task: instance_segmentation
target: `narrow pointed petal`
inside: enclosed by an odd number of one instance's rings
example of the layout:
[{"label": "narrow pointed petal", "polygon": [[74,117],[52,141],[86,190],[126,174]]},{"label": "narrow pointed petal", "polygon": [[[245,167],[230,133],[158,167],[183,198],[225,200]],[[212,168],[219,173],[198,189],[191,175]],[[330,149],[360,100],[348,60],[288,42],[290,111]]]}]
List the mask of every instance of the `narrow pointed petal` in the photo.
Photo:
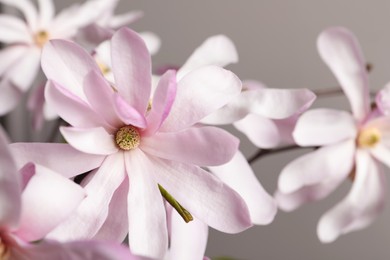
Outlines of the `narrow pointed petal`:
[{"label": "narrow pointed petal", "polygon": [[69,41],[61,40],[52,40],[44,46],[42,53],[42,68],[47,78],[54,81],[81,99],[86,102],[87,100],[83,91],[83,82],[86,75],[91,71],[101,72],[99,68],[89,53],[76,44]]},{"label": "narrow pointed petal", "polygon": [[193,125],[208,115],[214,112],[228,103],[240,93],[241,89],[241,82],[236,75],[231,72],[215,66],[206,66],[188,73],[183,79],[178,82],[176,98],[169,115],[166,119],[162,126],[161,131],[178,131],[184,129]]},{"label": "narrow pointed petal", "polygon": [[114,155],[106,157],[104,162],[90,181],[84,188],[87,194],[87,196],[72,215],[49,234],[48,238],[64,241],[79,239],[89,239],[93,237],[103,225],[109,212],[109,204],[115,191],[125,179],[125,171],[122,152]]},{"label": "narrow pointed petal", "polygon": [[27,241],[36,241],[42,239],[45,235],[70,216],[73,211],[77,208],[86,195],[83,189],[78,185],[72,181],[40,165],[35,165],[30,163],[23,168],[22,171],[27,171],[27,174],[33,175],[29,180],[27,185],[22,194],[22,210],[20,222],[18,228],[14,233],[19,237]]},{"label": "narrow pointed petal", "polygon": [[55,14],[55,9],[54,5],[53,0],[38,0],[40,22],[40,26],[44,27],[49,26],[49,24],[52,20]]},{"label": "narrow pointed petal", "polygon": [[252,169],[241,152],[237,152],[231,161],[223,165],[216,167],[210,167],[210,170],[220,179],[234,190],[239,193],[246,203],[249,210],[252,222],[258,225],[266,225],[273,221],[277,211],[276,201],[265,191],[261,184],[257,179]]},{"label": "narrow pointed petal", "polygon": [[388,83],[387,83],[385,87],[378,92],[376,96],[376,104],[382,114],[389,116],[390,114],[390,82]]},{"label": "narrow pointed petal", "polygon": [[0,42],[7,43],[5,44],[16,43],[27,43],[31,42],[31,38],[29,29],[24,22],[20,19],[16,17],[11,15],[1,14],[0,17],[0,29],[2,33],[0,35]]},{"label": "narrow pointed petal", "polygon": [[162,197],[158,188],[158,184],[153,177],[152,170],[155,170],[145,155],[139,150],[135,150],[125,154],[126,164],[126,169],[128,173],[130,182],[128,198],[129,235],[129,243],[131,251],[136,254],[152,258],[162,259],[168,248],[168,235],[165,209]]},{"label": "narrow pointed petal", "polygon": [[112,38],[111,43],[112,66],[116,84],[118,91],[131,106],[141,113],[146,112],[151,92],[151,58],[144,42],[137,33],[127,28],[122,28],[116,32]]},{"label": "narrow pointed petal", "polygon": [[158,133],[148,138],[146,137],[142,139],[141,146],[140,148],[145,152],[154,156],[170,160],[197,165],[202,166],[213,166],[220,165],[229,161],[237,151],[239,143],[238,139],[223,129],[207,126],[205,127],[193,127],[179,132],[171,133]]},{"label": "narrow pointed petal", "polygon": [[248,228],[252,225],[249,212],[245,202],[237,193],[210,173],[205,171],[198,167],[180,163],[154,158],[151,162],[153,169],[153,173],[157,181],[186,209],[194,216],[206,224],[220,231],[227,233],[238,233]]},{"label": "narrow pointed petal", "polygon": [[324,243],[329,243],[335,241],[340,235],[364,228],[371,224],[374,220],[383,210],[386,190],[385,176],[377,162],[370,157],[369,153],[362,150],[358,150],[356,156],[356,173],[353,185],[347,197],[324,215],[318,224],[317,231],[320,240]]},{"label": "narrow pointed petal", "polygon": [[142,15],[144,15],[142,11],[134,10],[135,11],[128,12],[120,15],[116,15],[111,18],[108,25],[111,29],[112,28],[116,30],[119,29],[119,28],[130,24],[138,20],[144,16]]},{"label": "narrow pointed petal", "polygon": [[318,50],[322,59],[326,63],[337,79],[347,97],[348,97],[354,117],[361,122],[370,110],[370,105],[368,79],[368,75],[366,69],[366,64],[361,49],[357,40],[353,33],[345,28],[339,27],[334,27],[326,30],[320,34],[317,44]]},{"label": "narrow pointed petal", "polygon": [[20,176],[18,172],[12,155],[9,149],[8,144],[7,138],[2,128],[0,128],[0,166],[1,164],[0,171],[0,227],[13,228],[18,224],[20,218],[21,206],[21,183]]},{"label": "narrow pointed petal", "polygon": [[0,64],[0,75],[2,76],[11,66],[15,64],[21,59],[23,55],[28,49],[29,48],[23,45],[11,45],[7,47],[6,47],[1,50],[0,51],[0,60],[2,61]]},{"label": "narrow pointed petal", "polygon": [[20,10],[23,14],[31,30],[35,30],[37,25],[36,23],[37,19],[37,13],[36,9],[32,3],[31,1],[25,0],[20,0],[16,1],[12,0],[0,0],[0,4],[1,3],[12,6]]},{"label": "narrow pointed petal", "polygon": [[108,133],[105,129],[101,127],[93,128],[86,128],[64,127],[60,128],[61,133],[69,144],[73,147],[78,150],[89,154],[104,155],[109,155],[117,152],[118,148],[115,143],[114,136]]},{"label": "narrow pointed petal", "polygon": [[370,152],[374,158],[386,165],[386,166],[390,168],[390,148],[380,143],[370,150]]},{"label": "narrow pointed petal", "polygon": [[337,143],[349,139],[355,138],[357,134],[357,126],[354,118],[349,113],[342,111],[330,109],[314,109],[304,113],[298,120],[293,134],[294,140],[301,146],[319,146]]},{"label": "narrow pointed petal", "polygon": [[148,123],[148,127],[145,132],[145,135],[151,135],[155,133],[159,129],[161,125],[169,114],[172,106],[175,99],[177,87],[176,82],[176,75],[175,71],[170,70],[165,73],[161,78],[154,93],[151,108],[147,118]]},{"label": "narrow pointed petal", "polygon": [[328,177],[336,175],[342,178],[346,178],[351,173],[354,159],[353,159],[355,148],[354,140],[349,140],[344,142],[323,147],[315,151],[302,156],[294,160],[284,167],[279,177],[278,186],[279,190],[283,193],[291,193],[298,190],[303,187],[313,185],[327,180]]},{"label": "narrow pointed petal", "polygon": [[54,171],[68,178],[71,178],[77,175],[87,172],[100,166],[104,159],[104,156],[100,155],[87,154],[79,151],[67,144],[43,143],[14,143],[9,146],[14,157],[18,168],[23,167],[26,163],[31,162],[41,165]]},{"label": "narrow pointed petal", "polygon": [[139,128],[144,128],[147,126],[147,122],[145,117],[143,113],[141,113],[135,108],[127,103],[125,99],[121,96],[115,92],[114,97],[114,108],[118,117],[127,125],[131,125],[135,126]]},{"label": "narrow pointed petal", "polygon": [[233,42],[229,38],[224,35],[216,35],[209,38],[198,47],[192,54],[178,72],[178,80],[182,79],[185,75],[194,70],[204,66],[213,65],[223,67],[228,65],[232,63],[238,63],[238,54]]},{"label": "narrow pointed petal", "polygon": [[205,252],[207,243],[208,235],[208,226],[201,221],[195,218],[194,220],[188,223],[185,223],[179,214],[175,211],[173,211],[171,217],[171,227],[170,246],[168,254],[164,259],[171,260],[177,259],[196,260],[203,259]]}]

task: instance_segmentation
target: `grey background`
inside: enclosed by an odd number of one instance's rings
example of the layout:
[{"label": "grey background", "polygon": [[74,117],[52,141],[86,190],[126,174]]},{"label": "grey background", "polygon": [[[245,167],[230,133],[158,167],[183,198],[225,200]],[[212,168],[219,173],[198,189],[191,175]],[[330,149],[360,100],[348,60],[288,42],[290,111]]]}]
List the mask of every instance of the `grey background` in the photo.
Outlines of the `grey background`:
[{"label": "grey background", "polygon": [[[240,63],[230,67],[241,79],[257,79],[271,87],[288,88],[308,87],[314,90],[338,85],[336,81],[326,66],[322,63],[316,50],[316,37],[326,27],[337,25],[345,26],[354,31],[361,43],[367,60],[375,66],[370,76],[372,88],[377,90],[390,80],[390,19],[389,15],[390,1],[376,1],[330,0],[326,1],[300,0],[290,1],[244,0],[240,1],[226,0],[200,0],[194,1],[172,0],[160,1],[144,0],[122,1],[117,9],[118,13],[137,9],[145,11],[145,17],[130,27],[140,31],[152,31],[159,35],[162,40],[162,49],[153,59],[155,65],[180,64],[208,37],[217,34],[226,34],[235,42],[240,56]],[[343,236],[330,245],[321,245],[316,236],[316,224],[321,215],[343,197],[351,186],[347,181],[336,193],[319,203],[307,205],[292,213],[279,212],[274,222],[268,226],[258,226],[237,235],[229,235],[214,231],[210,232],[207,255],[212,257],[224,255],[244,259],[355,259],[390,259],[390,245],[389,206],[372,226],[364,230]],[[286,163],[305,151],[301,150],[263,158],[254,164],[254,169],[258,177],[269,192],[273,193],[276,187],[277,176]],[[335,107],[349,109],[344,96],[319,99],[314,106],[319,107]],[[241,148],[246,156],[252,155],[257,150],[244,136],[238,134],[242,141]],[[60,8],[77,1],[64,1],[57,0],[56,5]]]}]

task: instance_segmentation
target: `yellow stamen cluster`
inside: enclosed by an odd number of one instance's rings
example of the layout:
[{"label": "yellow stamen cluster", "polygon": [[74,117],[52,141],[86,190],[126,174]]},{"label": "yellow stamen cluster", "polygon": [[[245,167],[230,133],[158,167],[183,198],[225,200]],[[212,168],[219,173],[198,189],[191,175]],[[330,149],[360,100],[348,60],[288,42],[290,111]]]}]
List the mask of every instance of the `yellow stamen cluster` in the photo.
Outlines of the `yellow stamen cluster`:
[{"label": "yellow stamen cluster", "polygon": [[0,237],[0,260],[9,260],[10,258],[10,252],[9,248],[5,245],[3,241],[2,242]]},{"label": "yellow stamen cluster", "polygon": [[115,141],[118,147],[123,150],[128,151],[136,148],[139,146],[141,138],[139,133],[137,129],[133,126],[129,125],[122,127],[116,132],[115,137]]},{"label": "yellow stamen cluster", "polygon": [[36,33],[34,37],[34,41],[37,46],[41,48],[44,46],[49,39],[50,37],[49,33],[47,31],[41,30]]},{"label": "yellow stamen cluster", "polygon": [[376,128],[368,128],[360,131],[360,132],[357,139],[357,143],[358,147],[363,148],[371,148],[375,146],[380,140],[381,139],[381,135],[380,131]]}]

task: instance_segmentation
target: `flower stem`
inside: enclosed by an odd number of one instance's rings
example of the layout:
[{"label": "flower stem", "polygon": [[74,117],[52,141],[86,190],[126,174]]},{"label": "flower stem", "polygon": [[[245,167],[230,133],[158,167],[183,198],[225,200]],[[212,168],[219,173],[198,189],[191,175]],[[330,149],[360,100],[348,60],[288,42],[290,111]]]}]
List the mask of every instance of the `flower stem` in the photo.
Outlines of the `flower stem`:
[{"label": "flower stem", "polygon": [[252,164],[257,160],[264,156],[273,154],[286,151],[292,150],[300,148],[304,148],[296,145],[289,145],[291,146],[286,146],[274,149],[260,149],[252,156],[248,159],[249,164]]},{"label": "flower stem", "polygon": [[178,213],[183,219],[186,223],[187,223],[193,220],[193,216],[179,203],[174,199],[172,195],[170,195],[159,183],[158,186],[161,194],[166,200]]}]

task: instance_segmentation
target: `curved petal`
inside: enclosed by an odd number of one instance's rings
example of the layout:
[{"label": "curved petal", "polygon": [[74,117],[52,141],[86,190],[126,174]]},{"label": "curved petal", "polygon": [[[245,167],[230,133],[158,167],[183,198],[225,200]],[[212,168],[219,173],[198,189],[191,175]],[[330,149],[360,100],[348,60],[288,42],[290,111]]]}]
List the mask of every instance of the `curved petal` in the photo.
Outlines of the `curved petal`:
[{"label": "curved petal", "polygon": [[49,25],[49,24],[52,20],[55,14],[55,9],[54,5],[53,0],[38,0],[39,9],[40,25],[41,27],[45,27]]},{"label": "curved petal", "polygon": [[218,110],[214,113],[202,120],[203,123],[214,124],[229,124],[245,117],[249,113],[256,114],[271,119],[284,119],[292,116],[298,113],[301,113],[310,107],[316,98],[315,94],[311,91],[307,89],[281,89],[259,88],[245,90],[237,97],[225,106]]},{"label": "curved petal", "polygon": [[31,43],[31,34],[28,27],[26,25],[22,20],[12,15],[0,14],[0,29],[2,33],[0,35],[0,42],[7,43],[5,44],[16,43]]},{"label": "curved petal", "polygon": [[386,166],[390,168],[390,149],[386,146],[380,143],[375,146],[375,147],[370,149],[370,152],[374,158],[386,165]]},{"label": "curved petal", "polygon": [[152,171],[158,183],[162,185],[176,200],[194,216],[206,224],[220,231],[227,233],[238,233],[248,228],[252,225],[247,206],[241,197],[233,190],[210,173],[205,171],[198,167],[180,163],[154,158],[150,162],[151,166],[154,170]]},{"label": "curved petal", "polygon": [[76,149],[83,152],[90,154],[105,155],[109,155],[118,152],[118,148],[115,144],[114,136],[110,134],[102,127],[92,128],[85,128],[65,127],[61,127],[60,130],[61,133],[64,137],[67,142]]},{"label": "curved petal", "polygon": [[0,89],[1,93],[0,98],[0,115],[2,115],[6,114],[12,110],[18,105],[23,93],[16,87],[10,82],[6,79],[4,79],[0,81]]},{"label": "curved petal", "polygon": [[349,113],[342,111],[330,109],[316,109],[305,112],[298,120],[293,135],[294,139],[299,146],[319,146],[337,143],[349,139],[355,138],[357,134],[357,128],[355,120]]},{"label": "curved petal", "polygon": [[6,74],[7,70],[13,66],[13,65],[18,63],[18,62],[26,52],[28,49],[28,47],[24,45],[10,45],[0,50],[0,60],[2,61],[0,64],[0,75],[2,76]]},{"label": "curved petal", "polygon": [[77,208],[86,195],[82,187],[70,180],[42,166],[30,163],[21,170],[33,175],[29,180],[27,185],[22,194],[22,210],[20,223],[16,231],[12,232],[26,241],[36,241],[42,239],[45,235],[70,216],[73,211]]},{"label": "curved petal", "polygon": [[34,6],[31,1],[25,0],[20,0],[16,1],[12,0],[0,0],[0,4],[1,3],[12,6],[18,9],[22,12],[24,16],[27,21],[27,23],[32,31],[36,30],[37,23],[36,25],[37,17],[37,12]]},{"label": "curved petal", "polygon": [[161,77],[158,84],[155,93],[154,91],[153,99],[150,111],[147,118],[148,123],[148,127],[144,133],[146,135],[151,135],[155,133],[159,129],[161,125],[169,114],[171,108],[175,99],[177,87],[176,82],[176,72],[172,70],[169,70]]},{"label": "curved petal", "polygon": [[196,260],[203,259],[205,252],[207,243],[208,233],[208,226],[199,220],[195,219],[189,223],[185,223],[178,213],[175,211],[173,211],[171,217],[171,226],[170,247],[168,253],[164,259],[169,260],[181,259],[192,260]]},{"label": "curved petal", "polygon": [[224,35],[215,35],[207,39],[194,51],[185,63],[178,71],[178,80],[182,79],[185,75],[194,70],[203,67],[203,66],[214,65],[222,67],[226,66],[232,63],[238,63],[238,54],[233,42],[229,38]]},{"label": "curved petal", "polygon": [[43,143],[14,143],[9,146],[14,157],[18,168],[23,167],[26,163],[31,162],[41,165],[61,174],[67,178],[71,178],[77,175],[87,172],[100,166],[104,159],[104,156],[100,155],[87,154],[79,151],[67,144]]},{"label": "curved petal", "polygon": [[135,254],[153,258],[162,259],[168,248],[168,234],[165,209],[163,200],[156,181],[153,177],[152,172],[154,169],[145,155],[139,149],[125,154],[126,169],[129,176],[130,186],[129,185],[128,204],[129,230],[129,243],[131,251]]},{"label": "curved petal", "polygon": [[380,111],[385,115],[389,116],[390,114],[390,82],[386,84],[386,86],[379,91],[376,96],[376,104]]},{"label": "curved petal", "polygon": [[42,68],[47,78],[54,81],[87,103],[87,100],[83,91],[83,82],[86,75],[91,71],[101,72],[96,63],[93,59],[90,54],[76,44],[69,41],[61,40],[52,40],[44,46],[42,53],[42,61],[41,59]]},{"label": "curved petal", "polygon": [[177,131],[191,126],[198,122],[205,117],[228,103],[240,93],[241,89],[241,82],[236,75],[231,72],[215,66],[207,66],[193,71],[187,74],[183,79],[178,82],[176,97],[175,101],[168,116],[162,126],[160,131]]},{"label": "curved petal", "polygon": [[318,38],[317,46],[321,57],[331,70],[339,82],[350,102],[353,114],[356,119],[360,121],[363,120],[368,113],[370,109],[368,78],[365,61],[358,42],[354,34],[345,28],[339,27],[333,27],[322,32]]},{"label": "curved petal", "polygon": [[98,127],[103,126],[108,129],[113,130],[115,129],[106,123],[89,105],[82,100],[65,89],[58,85],[53,81],[49,81],[46,85],[45,90],[45,98],[49,106],[58,113],[59,116],[71,125],[77,127],[81,127],[85,128],[92,127]]},{"label": "curved petal", "polygon": [[137,33],[127,28],[122,28],[115,33],[112,38],[111,43],[112,66],[117,89],[120,94],[124,97],[126,101],[140,113],[146,112],[151,92],[151,58],[144,42]]},{"label": "curved petal", "polygon": [[8,146],[8,141],[4,131],[0,128],[0,184],[0,226],[6,229],[15,227],[18,223],[20,218],[21,208],[21,183],[20,176],[18,172],[13,158]]},{"label": "curved petal", "polygon": [[85,42],[94,46],[98,46],[101,42],[107,41],[111,38],[115,31],[111,29],[105,27],[101,27],[101,26],[95,23],[92,23],[78,30],[77,35],[77,37],[78,41]]},{"label": "curved petal", "polygon": [[18,259],[56,259],[79,260],[143,260],[143,258],[132,255],[128,248],[122,245],[110,242],[96,241],[77,241],[66,243],[61,243],[50,240],[46,240],[36,244],[30,244],[22,248],[21,252],[15,252],[20,254]]},{"label": "curved petal", "polygon": [[346,178],[351,173],[353,165],[353,159],[355,148],[354,140],[351,140],[323,147],[315,151],[302,156],[294,160],[284,167],[279,177],[278,186],[279,190],[283,193],[291,193],[296,191],[305,186],[314,185],[326,180],[330,177],[336,175],[341,178]]},{"label": "curved petal", "polygon": [[324,215],[318,223],[317,232],[320,240],[324,243],[330,243],[337,239],[339,235],[364,228],[371,224],[374,220],[383,210],[386,190],[385,176],[380,167],[370,156],[366,151],[358,150],[356,156],[356,173],[353,185],[347,197]]},{"label": "curved petal", "polygon": [[277,125],[271,120],[267,118],[254,114],[249,114],[244,118],[234,123],[234,125],[237,129],[245,134],[253,144],[260,148],[273,148],[278,146],[281,141],[281,137]]},{"label": "curved petal", "polygon": [[246,159],[241,152],[237,152],[231,161],[221,166],[209,168],[215,175],[234,190],[239,193],[246,203],[248,207],[252,222],[258,225],[266,225],[273,221],[277,211],[276,201],[265,191],[261,184],[257,179],[252,169]]},{"label": "curved petal", "polygon": [[140,32],[139,34],[145,43],[150,55],[155,55],[159,50],[161,46],[161,41],[159,37],[155,34],[151,32]]},{"label": "curved petal", "polygon": [[88,184],[84,187],[87,194],[87,196],[73,214],[50,233],[49,232],[48,238],[64,241],[79,239],[89,239],[93,237],[103,225],[107,217],[109,210],[109,204],[116,189],[117,189],[126,177],[123,156],[123,152],[107,157]]},{"label": "curved petal", "polygon": [[143,113],[141,113],[135,108],[127,103],[123,97],[116,93],[114,95],[114,108],[118,117],[127,125],[131,125],[135,126],[139,128],[144,128],[147,126],[147,122],[145,117]]},{"label": "curved petal", "polygon": [[214,127],[192,127],[182,131],[173,133],[158,133],[149,138],[142,138],[141,144],[140,148],[145,152],[158,157],[170,160],[202,166],[216,166],[228,162],[236,152],[239,144],[239,140],[225,130]]},{"label": "curved petal", "polygon": [[114,91],[111,86],[100,73],[96,73],[95,71],[91,71],[86,77],[84,81],[84,91],[89,103],[93,109],[98,114],[111,126],[114,128],[118,128],[123,125],[122,120],[118,117],[113,105],[114,95]]}]

